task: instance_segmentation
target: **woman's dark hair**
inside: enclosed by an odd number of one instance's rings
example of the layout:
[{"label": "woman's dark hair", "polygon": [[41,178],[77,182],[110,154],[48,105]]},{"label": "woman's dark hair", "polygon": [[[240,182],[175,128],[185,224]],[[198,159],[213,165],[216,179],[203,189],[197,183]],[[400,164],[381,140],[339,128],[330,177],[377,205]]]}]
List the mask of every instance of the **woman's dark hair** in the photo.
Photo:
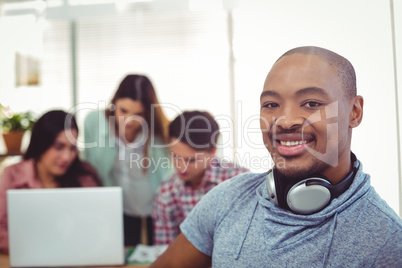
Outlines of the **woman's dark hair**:
[{"label": "woman's dark hair", "polygon": [[[169,122],[162,109],[157,98],[156,92],[152,83],[149,78],[143,75],[132,74],[126,76],[121,82],[113,98],[112,99],[111,104],[115,105],[117,100],[124,98],[129,98],[135,101],[141,102],[145,110],[144,118],[147,123],[149,128],[153,125],[153,135],[160,137],[167,144],[168,135],[167,130]],[[107,109],[106,114],[107,118],[114,115],[114,110]]]},{"label": "woman's dark hair", "polygon": [[185,111],[174,119],[169,126],[169,138],[175,138],[180,141],[185,143],[191,147],[196,150],[201,150],[212,151],[217,145],[219,133],[220,133],[218,124],[215,120],[212,115],[207,112],[199,111]]},{"label": "woman's dark hair", "polygon": [[[34,159],[36,163],[41,157],[54,143],[57,137],[62,131],[74,129],[78,132],[78,127],[74,116],[61,110],[52,110],[42,115],[35,123],[32,130],[30,142],[24,157],[25,160]],[[99,179],[94,169],[88,164],[81,161],[77,155],[73,162],[65,174],[56,178],[60,188],[61,187],[80,187],[79,176],[86,175],[92,175],[99,185]]]}]

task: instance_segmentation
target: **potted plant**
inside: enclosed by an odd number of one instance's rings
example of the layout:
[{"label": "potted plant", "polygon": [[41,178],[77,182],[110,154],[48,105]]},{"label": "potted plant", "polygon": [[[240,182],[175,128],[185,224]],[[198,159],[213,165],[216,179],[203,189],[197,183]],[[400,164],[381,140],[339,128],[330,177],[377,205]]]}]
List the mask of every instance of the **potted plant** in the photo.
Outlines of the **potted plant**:
[{"label": "potted plant", "polygon": [[0,125],[3,133],[3,137],[8,153],[20,153],[21,144],[25,131],[31,130],[34,123],[33,115],[31,111],[20,113],[12,113],[9,107],[5,107],[0,104]]}]

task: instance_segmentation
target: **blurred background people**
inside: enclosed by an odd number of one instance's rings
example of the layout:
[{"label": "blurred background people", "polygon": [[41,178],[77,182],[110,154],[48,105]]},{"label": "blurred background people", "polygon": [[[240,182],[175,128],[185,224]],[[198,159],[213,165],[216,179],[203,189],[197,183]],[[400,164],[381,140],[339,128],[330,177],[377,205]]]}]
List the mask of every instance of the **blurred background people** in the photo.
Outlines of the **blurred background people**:
[{"label": "blurred background people", "polygon": [[86,146],[84,153],[85,157],[98,171],[105,186],[122,186],[123,192],[125,245],[152,244],[153,236],[152,206],[155,193],[161,182],[171,175],[173,171],[166,146],[168,121],[159,104],[154,87],[149,78],[142,75],[131,74],[126,76],[121,82],[108,108],[104,111],[100,110],[89,113],[85,120],[85,129],[84,133]]},{"label": "blurred background people", "polygon": [[172,156],[172,161],[176,171],[169,180],[163,182],[156,196],[153,210],[155,239],[154,244],[168,244],[174,240],[180,232],[179,225],[186,217],[197,203],[207,192],[220,183],[248,170],[223,159],[218,159],[215,156],[219,134],[219,127],[217,123],[209,113],[200,111],[188,111],[181,114],[174,119],[169,126],[169,146]]},{"label": "blurred background people", "polygon": [[8,252],[8,233],[6,191],[9,189],[25,189],[71,187],[95,187],[101,185],[97,174],[90,164],[81,161],[78,155],[78,151],[76,145],[78,134],[78,128],[74,116],[61,110],[53,110],[46,113],[39,118],[34,125],[31,136],[29,145],[25,154],[22,162],[6,167],[3,172],[0,182],[0,251]]}]

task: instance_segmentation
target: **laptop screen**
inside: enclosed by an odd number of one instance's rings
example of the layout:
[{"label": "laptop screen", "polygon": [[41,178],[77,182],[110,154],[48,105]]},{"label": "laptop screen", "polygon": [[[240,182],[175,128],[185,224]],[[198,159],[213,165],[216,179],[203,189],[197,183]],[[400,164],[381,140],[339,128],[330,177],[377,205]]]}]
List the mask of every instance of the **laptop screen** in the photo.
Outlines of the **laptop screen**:
[{"label": "laptop screen", "polygon": [[121,187],[101,187],[97,188],[67,188],[47,189],[7,190],[9,240],[10,266],[27,267],[105,265],[120,265],[124,263],[123,217],[122,196]]}]

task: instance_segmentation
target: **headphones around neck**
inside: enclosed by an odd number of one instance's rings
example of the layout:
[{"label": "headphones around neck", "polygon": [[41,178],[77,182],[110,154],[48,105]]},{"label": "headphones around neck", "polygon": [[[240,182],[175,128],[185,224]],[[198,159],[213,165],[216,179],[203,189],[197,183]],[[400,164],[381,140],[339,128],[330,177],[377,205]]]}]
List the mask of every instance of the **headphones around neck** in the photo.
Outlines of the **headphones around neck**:
[{"label": "headphones around neck", "polygon": [[290,180],[279,173],[275,167],[269,171],[266,177],[266,183],[270,200],[280,207],[294,212],[298,214],[311,214],[320,211],[328,205],[333,199],[338,197],[349,188],[352,183],[358,169],[359,165],[355,155],[352,152],[351,157],[353,165],[352,171],[343,179],[334,186],[329,180],[323,176],[316,176],[300,180]]}]

